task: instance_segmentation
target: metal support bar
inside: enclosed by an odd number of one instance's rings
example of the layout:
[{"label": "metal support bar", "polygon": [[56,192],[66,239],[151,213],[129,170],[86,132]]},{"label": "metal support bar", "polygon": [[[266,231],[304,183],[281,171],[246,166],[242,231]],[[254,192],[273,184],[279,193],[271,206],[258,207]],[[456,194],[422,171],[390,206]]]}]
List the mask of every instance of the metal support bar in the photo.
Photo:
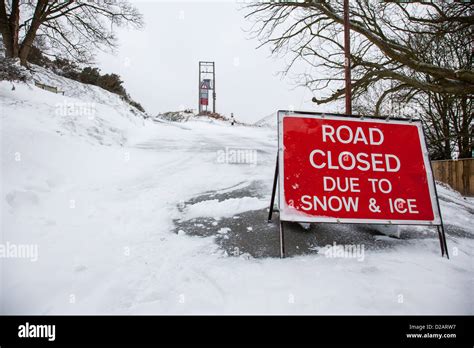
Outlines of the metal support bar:
[{"label": "metal support bar", "polygon": [[213,79],[212,91],[213,93],[213,113],[216,113],[216,97],[215,76],[215,64],[213,61],[212,66],[213,75],[212,73]]},{"label": "metal support bar", "polygon": [[[269,209],[268,222],[271,222],[274,209],[274,204],[278,179],[279,165],[279,157],[277,153],[276,160],[274,178],[273,183],[271,200]],[[285,254],[284,233],[284,223],[280,218],[279,225],[279,229],[280,251],[280,258],[285,258]]]},{"label": "metal support bar", "polygon": [[446,241],[446,233],[444,233],[444,225],[441,221],[441,225],[438,226],[438,229],[439,241],[442,245],[441,248],[442,255],[443,257],[445,253],[449,261],[448,243]]},{"label": "metal support bar", "polygon": [[351,73],[350,44],[350,34],[349,11],[349,0],[344,0],[344,41],[345,63],[345,109],[346,115],[351,115],[352,113],[351,78]]},{"label": "metal support bar", "polygon": [[435,193],[438,212],[440,219],[440,225],[437,226],[439,239],[440,239],[440,245],[442,254],[442,258],[443,257],[445,253],[447,257],[449,260],[449,255],[444,225],[439,202],[439,198],[436,186],[436,182],[432,166],[431,161],[429,161],[432,178],[434,185],[434,193]]},{"label": "metal support bar", "polygon": [[280,220],[280,224],[279,222],[280,228],[280,258],[285,258],[285,253],[284,236],[284,228],[283,221]]},{"label": "metal support bar", "polygon": [[201,105],[201,62],[199,62],[199,70],[198,87],[198,115],[200,115],[202,110]]},{"label": "metal support bar", "polygon": [[441,232],[440,226],[438,224],[437,229],[440,245],[441,253],[442,257],[444,256],[445,252],[445,247],[443,239]]},{"label": "metal support bar", "polygon": [[270,205],[268,218],[268,222],[270,222],[272,218],[274,203],[276,192],[277,183],[278,177],[278,172],[279,166],[278,153],[276,157],[276,162],[275,169],[273,185],[272,192],[271,200]]}]

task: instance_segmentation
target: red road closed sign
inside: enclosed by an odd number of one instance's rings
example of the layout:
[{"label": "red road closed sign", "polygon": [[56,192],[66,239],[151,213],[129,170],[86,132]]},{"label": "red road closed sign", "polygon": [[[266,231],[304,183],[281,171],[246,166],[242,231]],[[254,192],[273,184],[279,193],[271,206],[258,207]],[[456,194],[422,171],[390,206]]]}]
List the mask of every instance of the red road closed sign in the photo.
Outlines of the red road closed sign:
[{"label": "red road closed sign", "polygon": [[353,117],[279,112],[279,156],[280,160],[279,173],[279,187],[280,217],[282,221],[403,224],[441,224],[435,188],[421,123],[417,121],[389,120],[369,118],[362,119]]}]

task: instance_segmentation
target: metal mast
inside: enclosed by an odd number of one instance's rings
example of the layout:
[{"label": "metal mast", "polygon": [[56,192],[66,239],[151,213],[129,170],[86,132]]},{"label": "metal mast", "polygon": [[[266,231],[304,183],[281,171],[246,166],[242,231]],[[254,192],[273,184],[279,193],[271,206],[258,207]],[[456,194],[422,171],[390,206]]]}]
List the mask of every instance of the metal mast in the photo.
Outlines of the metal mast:
[{"label": "metal mast", "polygon": [[349,12],[349,0],[344,0],[344,40],[345,62],[345,103],[346,115],[351,115],[352,113],[351,78],[351,73],[350,44],[350,35]]},{"label": "metal mast", "polygon": [[209,94],[212,89],[212,112],[215,113],[216,111],[216,104],[215,71],[215,62],[203,61],[199,61],[199,70],[198,103],[198,114],[202,114],[204,112],[209,112],[208,108],[209,102]]}]

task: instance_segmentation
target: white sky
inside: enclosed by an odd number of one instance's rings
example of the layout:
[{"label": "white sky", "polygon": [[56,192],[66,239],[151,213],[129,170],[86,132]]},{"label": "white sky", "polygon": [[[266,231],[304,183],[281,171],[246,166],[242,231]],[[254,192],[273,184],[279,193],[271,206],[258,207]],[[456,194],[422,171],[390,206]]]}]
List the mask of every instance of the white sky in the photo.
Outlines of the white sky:
[{"label": "white sky", "polygon": [[160,112],[191,108],[197,109],[198,89],[198,61],[203,60],[216,61],[216,110],[228,116],[233,112],[236,118],[247,122],[256,121],[279,109],[311,110],[323,111],[311,102],[312,93],[304,88],[296,88],[290,78],[282,79],[276,74],[285,67],[285,62],[271,57],[267,47],[256,50],[258,42],[242,29],[248,29],[252,23],[244,19],[244,11],[238,11],[242,6],[242,2],[180,1],[137,1],[133,2],[144,16],[145,28],[141,30],[125,29],[118,30],[119,47],[115,55],[101,53],[97,55],[97,63],[103,72],[114,72],[119,74],[125,82],[125,87],[132,97],[143,105],[149,114],[155,115]]}]

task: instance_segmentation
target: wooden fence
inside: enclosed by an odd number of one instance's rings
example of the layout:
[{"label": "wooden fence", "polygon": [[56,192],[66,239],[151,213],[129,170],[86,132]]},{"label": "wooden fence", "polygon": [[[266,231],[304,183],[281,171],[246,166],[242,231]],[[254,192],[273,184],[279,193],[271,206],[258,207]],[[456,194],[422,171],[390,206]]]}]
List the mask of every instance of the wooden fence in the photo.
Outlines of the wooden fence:
[{"label": "wooden fence", "polygon": [[35,81],[35,85],[40,88],[48,91],[51,92],[58,94],[60,94],[64,95],[64,91],[59,91],[57,87],[51,86],[46,85],[41,83],[37,81]]},{"label": "wooden fence", "polygon": [[440,181],[449,185],[454,189],[466,196],[474,196],[474,157],[469,159],[452,160],[432,161],[432,166],[434,174],[436,180]]}]

